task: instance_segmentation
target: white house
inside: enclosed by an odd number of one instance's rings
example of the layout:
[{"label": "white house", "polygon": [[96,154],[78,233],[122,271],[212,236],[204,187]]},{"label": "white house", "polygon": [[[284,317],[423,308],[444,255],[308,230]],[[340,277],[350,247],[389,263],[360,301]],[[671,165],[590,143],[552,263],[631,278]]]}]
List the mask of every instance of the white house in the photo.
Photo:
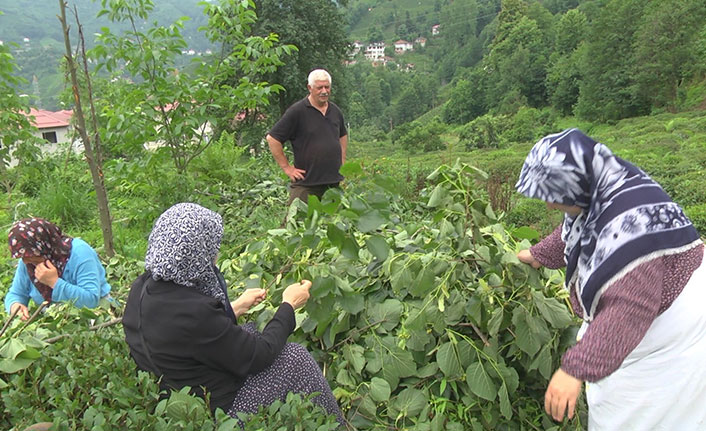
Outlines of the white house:
[{"label": "white house", "polygon": [[[65,110],[54,112],[46,110],[31,108],[29,114],[24,114],[28,119],[37,129],[33,134],[38,138],[42,138],[46,143],[40,147],[42,154],[55,154],[66,146],[61,144],[69,143],[74,152],[79,153],[84,150],[80,140],[72,141],[70,119],[72,115],[72,110]],[[10,155],[10,166],[15,166],[18,162]]]},{"label": "white house", "polygon": [[385,46],[385,42],[375,42],[368,45],[365,50],[364,54],[367,59],[371,61],[380,59],[384,56]]},{"label": "white house", "polygon": [[432,35],[439,35],[440,31],[440,25],[438,24],[436,24],[432,26],[431,31]]},{"label": "white house", "polygon": [[362,43],[356,40],[352,44],[352,50],[349,54],[349,57],[352,58],[356,56],[361,50],[364,46]]},{"label": "white house", "polygon": [[426,38],[422,37],[417,37],[414,42],[416,44],[420,45],[421,47],[425,47],[427,40]]},{"label": "white house", "polygon": [[34,136],[41,137],[47,144],[42,146],[42,152],[52,154],[60,151],[64,144],[69,143],[72,149],[75,153],[79,153],[83,151],[83,147],[80,139],[72,140],[70,120],[73,114],[72,110],[51,111],[31,108],[28,117],[34,126],[38,129]]},{"label": "white house", "polygon": [[399,40],[394,43],[395,48],[395,52],[398,54],[401,54],[407,51],[409,51],[413,50],[413,44],[410,42],[403,40]]}]

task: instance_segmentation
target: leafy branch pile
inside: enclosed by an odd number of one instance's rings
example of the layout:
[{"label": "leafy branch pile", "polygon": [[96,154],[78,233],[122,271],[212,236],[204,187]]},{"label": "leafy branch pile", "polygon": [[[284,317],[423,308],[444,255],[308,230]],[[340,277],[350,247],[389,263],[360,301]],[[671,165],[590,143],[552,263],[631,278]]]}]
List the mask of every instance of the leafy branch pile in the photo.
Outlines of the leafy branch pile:
[{"label": "leafy branch pile", "polygon": [[[422,192],[424,203],[404,202],[380,179],[363,194],[329,192],[325,197],[291,209],[286,228],[269,230],[270,237],[250,244],[238,257],[221,262],[227,278],[241,287],[268,287],[275,305],[283,287],[304,278],[313,280],[312,297],[300,317],[296,340],[306,345],[321,363],[350,422],[359,429],[473,430],[492,429],[548,429],[555,426],[543,413],[542,399],[547,382],[559,363],[560,356],[576,332],[558,271],[537,271],[517,261],[516,251],[527,246],[536,233],[526,228],[508,232],[477,190],[485,174],[469,166],[458,164],[454,167],[442,166],[428,177],[432,185]],[[274,310],[263,303],[257,321],[263,326]],[[578,418],[569,427],[582,428]]]},{"label": "leafy branch pile", "polygon": [[[223,245],[221,267],[237,294],[245,287],[268,287],[270,299],[252,311],[261,326],[269,320],[285,286],[304,277],[314,281],[308,306],[297,315],[299,328],[291,339],[306,345],[321,365],[348,420],[358,429],[473,430],[559,429],[542,412],[543,393],[562,352],[574,338],[575,324],[567,308],[559,271],[538,271],[517,261],[516,252],[538,235],[527,227],[508,231],[481,195],[485,174],[467,165],[438,168],[429,177],[419,200],[401,198],[392,180],[377,176],[366,177],[356,165],[348,165],[346,192],[331,191],[321,200],[291,207],[286,225],[254,238],[245,246],[226,235]],[[10,429],[42,421],[54,422],[57,429],[182,429],[222,430],[239,429],[236,420],[218,413],[215,421],[209,420],[207,402],[177,392],[169,401],[159,401],[157,383],[145,373],[136,373],[119,325],[88,330],[113,318],[106,309],[83,310],[53,305],[26,328],[15,320],[0,341],[0,395],[4,408],[0,426]],[[245,419],[246,429],[271,430],[307,426],[329,430],[334,422],[305,399],[293,398]],[[107,262],[107,271],[120,293],[141,270],[138,261],[117,257]],[[249,218],[243,201],[235,199],[219,205],[228,222],[240,226]],[[584,429],[579,418],[565,424],[563,429]],[[230,220],[238,213],[244,220]]]}]

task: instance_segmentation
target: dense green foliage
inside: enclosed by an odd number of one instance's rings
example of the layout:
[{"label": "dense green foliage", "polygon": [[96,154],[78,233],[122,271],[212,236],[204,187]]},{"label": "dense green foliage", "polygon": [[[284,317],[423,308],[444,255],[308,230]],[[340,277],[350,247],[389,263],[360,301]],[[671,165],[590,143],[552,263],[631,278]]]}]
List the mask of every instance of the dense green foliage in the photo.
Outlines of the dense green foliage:
[{"label": "dense green foliage", "polygon": [[[271,215],[260,225],[249,205],[252,196],[266,197],[259,185],[271,175],[259,160],[256,179],[248,180],[248,172],[220,172],[206,178],[197,170],[190,197],[221,211],[227,223],[220,265],[235,293],[252,286],[268,286],[270,299],[253,313],[258,323],[263,324],[280,300],[281,289],[295,279],[312,278],[312,299],[299,317],[300,326],[293,339],[305,344],[321,363],[350,422],[360,430],[390,426],[419,429],[515,428],[520,422],[544,428],[549,424],[542,414],[541,392],[570,336],[571,320],[560,293],[560,274],[550,271],[542,274],[516,261],[515,252],[529,244],[525,238],[537,236],[527,229],[509,232],[501,225],[482,196],[483,173],[464,165],[440,168],[430,176],[418,200],[403,199],[396,187],[397,181],[361,171],[355,164],[347,166],[349,181],[344,194],[331,192],[320,202],[292,206],[288,223],[280,229]],[[145,374],[135,374],[118,326],[89,331],[87,320],[108,321],[114,310],[83,311],[55,306],[27,327],[16,321],[3,339],[1,377],[8,386],[2,395],[8,420],[19,425],[48,420],[72,429],[99,429],[106,424],[124,424],[127,428],[172,426],[190,429],[180,421],[206,421],[205,408],[182,394],[172,401],[176,407],[157,407],[156,385]],[[125,300],[128,283],[141,271],[137,258],[116,257],[106,264],[116,298]],[[223,187],[211,200],[194,192],[209,183]],[[296,404],[286,403],[271,420],[287,420]],[[298,413],[312,420],[323,417],[306,408]],[[140,224],[141,236],[142,251],[149,224]],[[126,250],[124,243],[136,239],[117,237],[118,249]],[[218,429],[232,429],[236,422],[224,420]],[[282,208],[282,188],[272,203]],[[259,236],[243,231],[243,226],[259,229]],[[226,184],[248,184],[249,190],[234,188]],[[47,345],[46,340],[64,334],[69,335]],[[9,265],[3,278],[12,278]],[[231,181],[219,184],[215,176]],[[60,395],[69,392],[74,395],[68,399]],[[213,151],[226,152],[226,145]],[[26,394],[20,403],[17,393]],[[137,206],[127,212],[138,213]]]},{"label": "dense green foliage", "polygon": [[[259,141],[277,114],[263,107],[271,84],[285,84],[287,99],[296,95],[308,67],[339,62],[341,34],[320,35],[341,24],[341,10],[324,1],[314,12],[303,2],[283,2],[289,8],[255,17],[251,6],[273,7],[274,2],[231,1],[203,4],[206,35],[224,45],[222,69],[216,55],[182,70],[182,49],[192,45],[182,21],[150,22],[159,9],[128,9],[151,1],[103,2],[107,18],[141,24],[104,29],[94,58],[122,79],[111,82],[94,73],[101,138],[108,148],[103,172],[110,200],[117,255],[105,262],[114,297],[124,302],[130,282],[141,272],[147,236],[158,214],[178,201],[193,201],[222,213],[226,226],[219,263],[234,296],[247,287],[267,287],[269,298],[247,317],[262,326],[280,302],[283,286],[302,278],[314,279],[311,302],[298,314],[298,328],[291,340],[304,344],[320,363],[349,422],[358,429],[472,430],[487,429],[584,429],[585,407],[573,421],[555,425],[543,412],[542,401],[546,383],[576,331],[558,271],[535,270],[518,262],[514,254],[554,228],[562,216],[549,213],[543,203],[518,197],[513,186],[528,150],[539,137],[565,127],[579,127],[655,178],[686,211],[701,232],[706,232],[705,144],[706,40],[703,3],[686,1],[548,0],[540,3],[517,0],[412,1],[350,0],[347,11],[353,36],[377,41],[428,36],[427,47],[397,57],[400,65],[375,68],[363,60],[334,74],[334,100],[343,106],[352,127],[343,190],[285,209],[285,178]],[[117,309],[80,310],[54,305],[27,324],[14,320],[0,340],[0,429],[19,429],[39,421],[54,421],[56,429],[238,430],[237,421],[220,412],[211,419],[206,402],[178,392],[160,403],[156,382],[146,373],[137,373],[124,342]],[[0,135],[4,160],[15,146],[19,165],[0,164],[5,195],[0,204],[0,227],[5,231],[14,220],[34,214],[57,222],[69,234],[99,245],[101,233],[85,162],[68,150],[55,157],[42,156],[26,137],[31,128],[20,112],[28,108],[10,47],[0,45]],[[248,430],[331,429],[335,423],[307,400],[293,396],[243,420]],[[8,289],[15,267],[6,247],[0,247],[0,296]],[[205,145],[196,147],[192,138],[207,119],[218,131]],[[166,137],[174,129],[171,146],[146,152],[141,144]],[[240,109],[255,116],[233,127],[222,122]],[[301,51],[278,52],[279,43],[295,43]],[[434,38],[428,31],[438,22],[443,32]],[[285,62],[283,74],[272,73],[280,58]],[[308,12],[306,27],[293,21]],[[320,45],[324,40],[337,46],[329,52]],[[282,29],[280,42],[267,32]]]}]

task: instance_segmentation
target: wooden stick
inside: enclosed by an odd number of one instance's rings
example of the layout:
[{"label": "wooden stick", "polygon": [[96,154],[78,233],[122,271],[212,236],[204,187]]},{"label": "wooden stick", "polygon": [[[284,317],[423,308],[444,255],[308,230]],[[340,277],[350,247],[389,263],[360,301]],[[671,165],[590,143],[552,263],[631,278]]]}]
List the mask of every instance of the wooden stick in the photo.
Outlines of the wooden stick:
[{"label": "wooden stick", "polygon": [[20,307],[17,307],[12,313],[6,323],[5,323],[0,331],[0,337],[4,334],[6,330],[9,326],[12,321],[17,315],[19,313]]},{"label": "wooden stick", "polygon": [[[88,329],[94,331],[102,328],[111,326],[116,324],[122,322],[122,318],[120,317],[118,318],[114,318],[109,321],[104,322],[97,325],[90,326]],[[60,334],[60,335],[46,339],[44,342],[51,344],[63,338],[65,338],[73,334]]]},{"label": "wooden stick", "polygon": [[49,301],[43,301],[35,311],[25,323],[23,327],[18,331],[16,335],[19,335],[32,321],[43,309],[49,305]]}]

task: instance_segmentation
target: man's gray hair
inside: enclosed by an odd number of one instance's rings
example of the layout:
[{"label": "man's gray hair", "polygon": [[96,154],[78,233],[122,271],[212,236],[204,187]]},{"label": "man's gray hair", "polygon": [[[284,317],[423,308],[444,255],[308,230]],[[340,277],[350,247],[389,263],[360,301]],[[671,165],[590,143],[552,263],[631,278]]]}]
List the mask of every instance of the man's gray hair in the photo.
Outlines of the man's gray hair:
[{"label": "man's gray hair", "polygon": [[328,81],[330,85],[332,81],[330,74],[326,70],[322,69],[314,69],[308,76],[308,85],[313,87],[316,81]]}]

